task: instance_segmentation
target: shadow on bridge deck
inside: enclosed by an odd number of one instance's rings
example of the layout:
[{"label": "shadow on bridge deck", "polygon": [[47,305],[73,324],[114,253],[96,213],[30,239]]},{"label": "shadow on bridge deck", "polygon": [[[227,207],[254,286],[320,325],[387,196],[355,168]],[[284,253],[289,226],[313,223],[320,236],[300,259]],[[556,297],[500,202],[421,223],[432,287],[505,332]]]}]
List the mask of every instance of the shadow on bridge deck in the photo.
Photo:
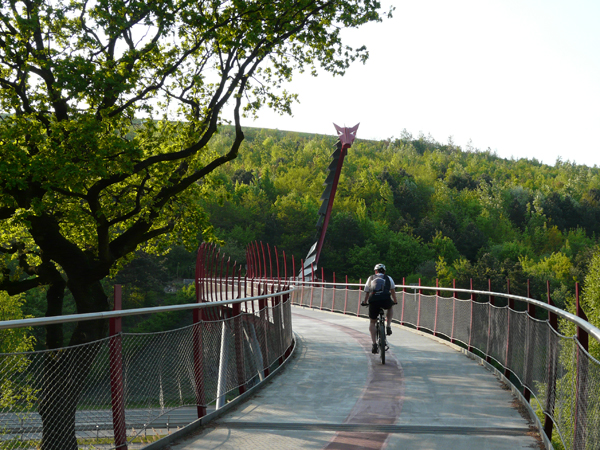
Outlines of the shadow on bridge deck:
[{"label": "shadow on bridge deck", "polygon": [[205,426],[193,435],[170,446],[171,450],[214,449],[417,449],[543,449],[538,433],[517,410],[515,397],[496,377],[482,366],[449,346],[396,325],[389,339],[390,351],[385,365],[372,353],[367,320],[297,307],[293,307],[293,324],[298,343],[295,355],[283,371],[256,394],[219,419]]}]

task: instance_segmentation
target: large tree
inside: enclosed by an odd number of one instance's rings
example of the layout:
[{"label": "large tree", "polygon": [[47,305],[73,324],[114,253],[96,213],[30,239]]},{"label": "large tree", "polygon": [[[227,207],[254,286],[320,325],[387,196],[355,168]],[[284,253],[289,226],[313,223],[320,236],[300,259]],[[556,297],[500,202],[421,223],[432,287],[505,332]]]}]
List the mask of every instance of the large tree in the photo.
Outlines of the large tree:
[{"label": "large tree", "polygon": [[[342,43],[340,30],[382,19],[378,0],[4,0],[0,3],[0,221],[1,289],[13,294],[47,286],[47,315],[60,315],[66,287],[72,292],[78,313],[108,310],[108,300],[100,281],[140,246],[157,248],[192,239],[210,227],[205,215],[194,206],[195,199],[210,192],[210,172],[235,157],[244,138],[240,117],[254,114],[264,105],[287,113],[296,96],[281,87],[297,70],[317,71],[319,67],[334,74],[343,74],[352,61],[367,59],[366,48],[351,49]],[[224,119],[234,123],[236,132],[232,146],[221,154],[209,152],[206,147]],[[106,336],[106,321],[78,325],[69,344],[83,344]],[[67,442],[45,432],[43,448],[75,448],[74,431]],[[48,348],[63,346],[62,328],[56,325],[47,330]],[[42,397],[41,411],[46,429],[56,409],[49,411]],[[51,420],[70,421],[70,411]],[[78,386],[62,387],[76,391]]]}]

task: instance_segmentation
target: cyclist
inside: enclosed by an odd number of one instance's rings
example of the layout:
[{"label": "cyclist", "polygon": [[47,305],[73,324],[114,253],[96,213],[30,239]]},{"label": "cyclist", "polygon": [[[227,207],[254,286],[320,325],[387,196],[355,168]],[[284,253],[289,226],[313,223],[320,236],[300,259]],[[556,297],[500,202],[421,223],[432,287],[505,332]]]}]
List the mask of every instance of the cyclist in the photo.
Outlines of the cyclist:
[{"label": "cyclist", "polygon": [[378,353],[378,346],[376,340],[376,324],[380,308],[387,309],[387,326],[386,331],[387,335],[391,335],[392,331],[391,326],[393,314],[393,305],[397,303],[394,280],[391,277],[385,274],[386,268],[384,264],[379,263],[374,266],[374,275],[370,276],[367,281],[364,288],[365,295],[362,305],[369,305],[369,315],[370,321],[369,330],[373,341],[372,353]]}]

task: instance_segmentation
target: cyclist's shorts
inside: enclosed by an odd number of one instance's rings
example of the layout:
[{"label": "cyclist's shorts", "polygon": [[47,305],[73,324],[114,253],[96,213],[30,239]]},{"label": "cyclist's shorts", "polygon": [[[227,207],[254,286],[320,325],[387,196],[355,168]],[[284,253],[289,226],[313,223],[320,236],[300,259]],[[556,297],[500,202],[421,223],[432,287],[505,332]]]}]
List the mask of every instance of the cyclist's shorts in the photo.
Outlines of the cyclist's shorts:
[{"label": "cyclist's shorts", "polygon": [[392,299],[369,299],[369,317],[372,319],[377,319],[379,312],[380,308],[388,309],[392,307],[394,303]]}]

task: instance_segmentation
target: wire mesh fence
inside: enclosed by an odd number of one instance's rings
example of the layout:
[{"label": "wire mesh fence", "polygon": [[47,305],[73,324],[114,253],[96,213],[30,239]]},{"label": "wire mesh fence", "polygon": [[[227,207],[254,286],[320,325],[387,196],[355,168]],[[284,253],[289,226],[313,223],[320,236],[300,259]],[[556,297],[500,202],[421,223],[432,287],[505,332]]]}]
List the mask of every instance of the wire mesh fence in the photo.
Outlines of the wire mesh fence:
[{"label": "wire mesh fence", "polygon": [[114,394],[112,395],[115,367],[110,354],[120,350],[125,432],[129,449],[146,444],[135,442],[155,439],[197,419],[199,407],[211,409],[237,395],[241,388],[246,389],[257,383],[271,367],[278,364],[292,343],[290,301],[280,296],[262,302],[262,307],[248,305],[236,316],[230,307],[220,307],[220,319],[203,321],[175,330],[146,334],[123,333],[85,345],[54,350],[14,354],[0,354],[0,449],[40,448],[49,449],[96,448],[115,448]]},{"label": "wire mesh fence", "polygon": [[[532,406],[542,412],[547,423],[551,422],[550,434],[553,426],[567,450],[600,450],[600,362],[593,358],[576,336],[566,336],[557,331],[558,327],[549,316],[549,320],[540,320],[524,311],[517,311],[509,306],[497,307],[492,301],[460,300],[455,296],[427,295],[420,292],[424,289],[404,286],[402,291],[396,292],[399,303],[393,310],[394,321],[444,337],[473,351],[502,369],[512,383],[523,389],[531,399]],[[362,293],[360,285],[337,284],[318,282],[300,282],[292,295],[292,304],[336,311],[346,314],[366,316],[366,308],[360,309]],[[339,307],[340,303],[332,299],[345,298],[344,308]]]}]

